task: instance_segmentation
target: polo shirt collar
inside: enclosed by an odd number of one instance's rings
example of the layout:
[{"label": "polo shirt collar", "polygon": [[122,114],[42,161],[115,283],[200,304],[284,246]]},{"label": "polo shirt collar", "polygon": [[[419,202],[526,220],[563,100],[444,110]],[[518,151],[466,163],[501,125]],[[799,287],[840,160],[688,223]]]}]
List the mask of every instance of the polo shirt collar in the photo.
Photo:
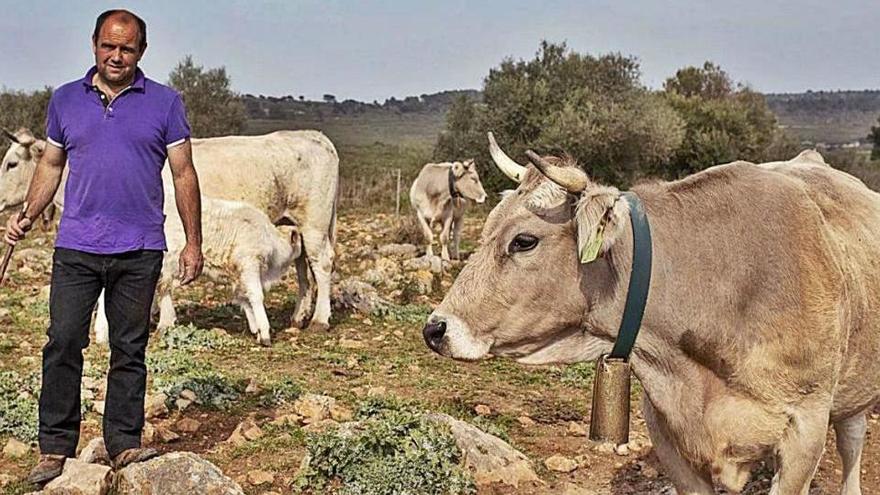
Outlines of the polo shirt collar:
[{"label": "polo shirt collar", "polygon": [[[145,76],[143,72],[140,68],[136,68],[135,76],[133,82],[129,87],[133,90],[143,92],[145,88]],[[97,66],[92,66],[87,72],[83,78],[81,83],[87,88],[91,88],[93,84],[92,81],[94,76],[97,72]]]}]

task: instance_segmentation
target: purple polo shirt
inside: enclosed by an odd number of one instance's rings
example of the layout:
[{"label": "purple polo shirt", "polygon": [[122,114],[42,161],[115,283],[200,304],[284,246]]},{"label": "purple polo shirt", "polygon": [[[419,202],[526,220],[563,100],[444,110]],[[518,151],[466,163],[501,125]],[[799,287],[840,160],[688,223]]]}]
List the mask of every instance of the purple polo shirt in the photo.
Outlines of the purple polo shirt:
[{"label": "purple polo shirt", "polygon": [[93,66],[82,79],[68,83],[55,90],[49,103],[47,115],[47,141],[67,152],[69,173],[65,189],[64,207],[55,246],[99,254],[112,254],[144,249],[165,250],[163,203],[164,199],[161,175],[168,149],[184,142],[191,135],[181,96],[173,89],[146,78],[138,68],[132,85],[120,92],[105,109],[100,94],[92,89],[92,78],[97,69]]}]

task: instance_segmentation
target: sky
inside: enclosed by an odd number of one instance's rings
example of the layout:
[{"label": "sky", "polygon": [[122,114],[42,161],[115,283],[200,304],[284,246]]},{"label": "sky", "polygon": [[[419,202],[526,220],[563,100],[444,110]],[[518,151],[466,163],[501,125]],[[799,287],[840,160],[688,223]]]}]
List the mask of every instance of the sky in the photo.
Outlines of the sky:
[{"label": "sky", "polygon": [[410,0],[253,0],[131,0],[124,3],[99,0],[0,0],[0,89],[31,90],[79,79],[94,62],[90,39],[97,14],[109,8],[129,8],[147,21],[149,47],[140,65],[149,77],[164,83],[177,62],[187,54],[206,68],[225,66],[236,92],[317,99],[328,93],[342,99],[369,101],[455,89],[481,89],[484,77],[505,58],[528,59],[534,56],[542,39],[565,43],[574,51],[598,55],[614,52],[637,57],[645,86],[657,88],[679,68],[712,60],[735,79],[763,93],[798,92],[809,90],[880,89],[880,4],[878,0],[722,1],[676,0],[661,1],[593,0],[424,1]]}]

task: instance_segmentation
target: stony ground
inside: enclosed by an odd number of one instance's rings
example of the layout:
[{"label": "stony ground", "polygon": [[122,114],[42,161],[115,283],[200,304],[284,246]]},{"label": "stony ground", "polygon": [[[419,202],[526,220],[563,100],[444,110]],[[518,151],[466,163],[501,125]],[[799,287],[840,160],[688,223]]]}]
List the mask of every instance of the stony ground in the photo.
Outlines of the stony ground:
[{"label": "stony ground", "polygon": [[[187,325],[151,342],[151,394],[170,393],[170,411],[156,410],[148,428],[151,442],[164,451],[195,451],[215,463],[250,494],[289,493],[306,450],[307,428],[276,420],[292,412],[289,398],[303,391],[334,397],[342,410],[356,411],[369,396],[410,400],[427,409],[444,412],[498,434],[531,458],[543,483],[514,488],[503,485],[480,486],[479,494],[538,493],[658,494],[672,493],[653,453],[638,408],[638,386],[634,389],[632,442],[626,451],[610,452],[586,439],[592,372],[591,365],[524,367],[502,359],[466,364],[440,358],[426,349],[421,337],[422,322],[450,284],[459,266],[446,266],[441,273],[433,273],[431,265],[406,260],[410,257],[377,250],[381,245],[414,241],[412,226],[391,216],[341,216],[336,283],[346,287],[353,275],[375,287],[385,303],[347,297],[369,315],[341,308],[336,311],[331,332],[317,333],[287,329],[294,302],[295,284],[291,275],[268,295],[267,306],[274,331],[272,348],[256,347],[239,309],[228,304],[229,286],[206,281],[176,295],[180,324]],[[36,234],[18,248],[8,279],[0,290],[0,373],[14,372],[19,379],[37,372],[48,313],[47,288],[51,255],[51,234]],[[82,445],[99,434],[103,393],[103,377],[108,361],[107,348],[93,343],[85,352],[87,365],[83,391],[85,401]],[[26,493],[27,488],[18,481],[37,460],[34,448],[20,455],[9,452],[0,455],[0,494]],[[877,438],[877,415],[872,415],[863,464],[863,493],[880,492],[880,442]],[[33,404],[33,386],[22,385],[20,391],[0,404],[0,445],[7,445],[12,417]],[[831,435],[811,495],[838,492],[840,468]],[[767,493],[769,481],[766,470],[759,470],[746,493]],[[471,249],[479,231],[480,218],[470,218],[465,231],[465,252]],[[244,422],[245,429],[256,425],[261,433],[234,437],[233,432]],[[573,470],[560,473],[558,463],[545,460],[562,455]],[[189,380],[182,389],[173,373],[185,374]]]}]

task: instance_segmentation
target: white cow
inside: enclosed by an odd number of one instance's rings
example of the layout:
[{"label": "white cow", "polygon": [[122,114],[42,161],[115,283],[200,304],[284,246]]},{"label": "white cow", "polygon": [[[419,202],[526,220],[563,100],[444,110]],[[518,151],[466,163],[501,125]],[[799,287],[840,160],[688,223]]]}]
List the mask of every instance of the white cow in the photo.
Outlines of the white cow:
[{"label": "white cow", "polygon": [[[263,302],[264,292],[280,279],[301,251],[299,244],[291,245],[288,239],[299,239],[296,227],[288,236],[282,235],[265,214],[245,203],[203,197],[202,231],[205,266],[204,275],[213,280],[233,283],[233,301],[239,305],[245,313],[250,331],[255,335],[258,342],[266,346],[270,345],[270,327]],[[179,255],[185,244],[184,230],[174,203],[173,191],[166,190],[165,212],[169,213],[165,227],[168,250],[165,255],[156,297],[160,314],[158,328],[162,329],[175,325],[176,316],[172,300],[173,288],[177,285]],[[103,291],[98,302],[95,326],[96,340],[105,344],[108,339],[108,325],[103,308]]]}]

